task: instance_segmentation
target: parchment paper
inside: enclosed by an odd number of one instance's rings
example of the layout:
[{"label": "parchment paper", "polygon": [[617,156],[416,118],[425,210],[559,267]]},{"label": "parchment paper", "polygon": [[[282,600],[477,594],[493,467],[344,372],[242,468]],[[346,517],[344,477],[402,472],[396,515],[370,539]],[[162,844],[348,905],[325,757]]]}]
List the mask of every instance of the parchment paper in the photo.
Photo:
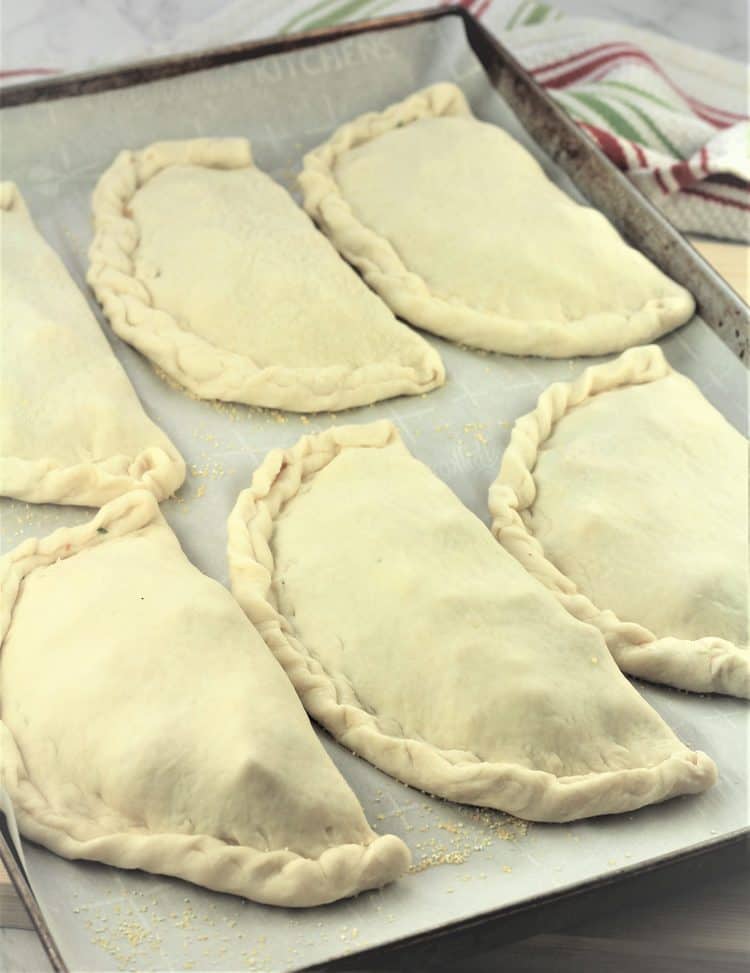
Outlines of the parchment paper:
[{"label": "parchment paper", "polygon": [[[181,882],[87,863],[69,863],[27,842],[24,846],[30,881],[70,968],[83,971],[118,969],[293,970],[512,904],[729,835],[747,825],[747,707],[737,700],[691,696],[666,689],[638,687],[686,743],[709,752],[719,765],[722,780],[712,791],[627,815],[566,826],[531,825],[526,833],[502,815],[449,804],[400,785],[322,735],[325,746],[357,794],[376,830],[399,834],[411,847],[418,871],[386,889],[331,906],[303,911],[280,910],[209,892]],[[451,78],[464,88],[477,115],[507,128],[536,154],[551,176],[576,196],[568,180],[539,153],[487,81],[457,23],[445,21],[343,40],[331,45],[108,93],[5,110],[2,114],[2,175],[17,181],[42,232],[61,254],[82,290],[90,240],[89,198],[96,179],[120,149],[141,147],[157,139],[240,134],[251,138],[256,163],[290,188],[304,151],[323,140],[335,126],[367,110],[381,108],[428,83]],[[163,426],[189,462],[189,476],[177,499],[162,505],[188,556],[205,572],[226,583],[226,516],[267,450],[329,425],[389,418],[398,424],[410,449],[433,468],[471,509],[488,522],[487,494],[515,418],[529,410],[550,381],[575,377],[588,362],[521,359],[467,351],[434,338],[450,375],[446,387],[423,398],[405,398],[343,414],[307,418],[196,400],[158,378],[150,364],[102,325],[150,415]],[[689,375],[732,423],[746,430],[746,379],[742,366],[703,323],[697,319],[661,343],[674,366]],[[6,551],[24,538],[88,519],[92,511],[1,502],[2,544]]]}]

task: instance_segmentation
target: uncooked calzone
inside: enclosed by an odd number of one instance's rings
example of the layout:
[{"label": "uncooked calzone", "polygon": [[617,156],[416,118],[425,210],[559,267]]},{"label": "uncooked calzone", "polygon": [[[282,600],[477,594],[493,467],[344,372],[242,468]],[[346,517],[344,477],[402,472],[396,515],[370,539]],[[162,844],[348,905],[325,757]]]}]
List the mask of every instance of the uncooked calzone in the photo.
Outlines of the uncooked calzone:
[{"label": "uncooked calzone", "polygon": [[191,566],[150,494],[139,490],[108,503],[91,522],[25,542],[0,561],[0,782],[10,794],[22,834],[67,858],[82,858],[174,876],[214,889],[277,905],[304,906],[328,902],[391,881],[409,866],[409,851],[396,836],[376,836],[368,826],[359,803],[320,744],[286,676],[226,589]]},{"label": "uncooked calzone", "polygon": [[91,310],[57,255],[37,231],[17,187],[11,182],[0,183],[0,494],[30,502],[99,506],[126,491],[146,486],[161,500],[172,494],[185,479],[185,463],[168,438],[146,415],[126,375],[113,354]]},{"label": "uncooked calzone", "polygon": [[501,543],[577,617],[600,628],[618,664],[626,673],[689,690],[750,696],[750,654],[748,650],[748,444],[687,378],[672,370],[658,346],[632,349],[613,361],[587,369],[574,383],[553,385],[542,394],[534,411],[517,421],[489,499],[494,532]]},{"label": "uncooked calzone", "polygon": [[576,202],[552,183],[532,156],[503,129],[474,118],[460,89],[445,83],[429,87],[379,113],[369,113],[339,128],[329,140],[306,156],[300,180],[306,209],[343,254],[400,317],[424,329],[462,343],[499,352],[557,357],[603,354],[652,339],[686,322],[695,310],[692,297],[624,241],[601,213]]},{"label": "uncooked calzone", "polygon": [[141,151],[123,151],[99,181],[92,200],[96,233],[90,252],[89,280],[116,333],[198,396],[306,412],[353,407],[400,394],[420,394],[444,383],[444,370],[438,354],[421,337],[400,322],[345,263],[281,186],[254,166],[248,140],[227,138],[157,143]]},{"label": "uncooked calzone", "polygon": [[679,794],[702,792],[714,782],[717,771],[708,756],[687,749],[619,672],[598,630],[575,619],[493,539],[489,531],[430,470],[410,455],[390,422],[341,427],[301,439],[294,448],[270,452],[238,500],[228,524],[231,589],[288,674],[309,713],[346,746],[391,775],[418,788],[452,800],[493,807],[533,820],[560,821],[629,810]]}]

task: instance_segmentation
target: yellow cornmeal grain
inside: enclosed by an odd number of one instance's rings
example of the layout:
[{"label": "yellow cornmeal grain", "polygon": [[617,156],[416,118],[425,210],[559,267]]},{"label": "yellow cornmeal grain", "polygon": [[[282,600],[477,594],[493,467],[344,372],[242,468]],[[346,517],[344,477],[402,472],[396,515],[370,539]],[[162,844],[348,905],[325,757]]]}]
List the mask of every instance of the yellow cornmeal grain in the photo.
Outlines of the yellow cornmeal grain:
[{"label": "yellow cornmeal grain", "polygon": [[167,373],[159,366],[153,362],[149,362],[154,373],[167,385],[174,390],[182,392],[190,398],[196,401],[201,401],[200,397],[180,383]]},{"label": "yellow cornmeal grain", "polygon": [[455,834],[459,833],[463,826],[461,823],[454,824],[448,823],[442,823],[438,825],[439,829],[448,831]]},{"label": "yellow cornmeal grain", "polygon": [[[423,837],[416,845],[412,873],[419,873],[437,865],[462,865],[476,852],[486,850],[498,841],[516,841],[526,836],[528,824],[509,815],[487,809],[464,807],[456,808],[448,803],[425,803],[394,808],[391,812],[375,815],[380,822],[389,818],[402,820],[404,829],[418,831]],[[147,958],[157,952],[164,956],[161,936],[153,931],[155,926],[161,931],[167,916],[150,912],[143,923],[141,919],[144,901],[157,908],[158,900],[138,891],[124,892],[132,901],[124,903],[124,914],[116,928],[110,927],[111,941],[107,939],[107,921],[112,915],[91,908],[97,919],[91,934],[93,943],[108,952],[122,969],[147,969],[154,965]],[[183,911],[168,913],[171,927],[182,931],[182,943],[187,955],[201,947],[205,957],[226,957],[229,948],[226,943],[235,944],[235,950],[245,949],[251,936],[242,944],[243,932],[234,932],[231,937],[217,934],[235,929],[244,901],[238,902],[236,910],[223,914],[214,902],[206,906],[203,913],[197,915],[189,897],[185,897]],[[335,931],[317,921],[317,942],[324,943],[339,940],[342,948],[348,944],[357,949],[363,948],[365,941],[356,927],[340,927]],[[248,952],[242,952],[236,963],[248,969],[265,969],[268,957],[263,952],[266,936],[259,936],[254,947]],[[456,873],[454,886],[444,891],[452,895],[459,886],[455,883],[488,878],[486,872],[472,873],[466,870],[466,874]],[[296,937],[304,934],[301,928],[288,947],[295,956],[314,944]],[[391,801],[389,794],[378,790],[370,800],[382,807],[385,800]],[[498,864],[496,868],[508,875],[512,873],[511,866]],[[296,918],[290,920],[290,926],[301,927],[302,923]],[[181,967],[189,970],[193,961],[182,961]],[[386,922],[395,923],[395,915],[387,914]],[[375,912],[382,916],[382,906],[375,906]],[[110,909],[119,910],[120,904],[111,903]],[[578,840],[569,829],[567,835]],[[78,905],[78,911],[88,907]]]},{"label": "yellow cornmeal grain", "polygon": [[207,478],[215,480],[223,478],[227,473],[222,463],[218,461],[213,461],[201,466],[197,464],[190,464],[190,473],[193,478]]},{"label": "yellow cornmeal grain", "polygon": [[[417,873],[437,865],[465,863],[473,853],[484,850],[492,846],[496,840],[511,841],[524,837],[528,829],[528,823],[504,814],[487,809],[467,808],[461,812],[468,821],[462,822],[439,822],[437,826],[440,831],[447,832],[451,837],[443,841],[435,837],[416,843],[416,848],[420,855],[410,868],[410,872]],[[430,827],[418,829],[423,833]],[[476,830],[472,825],[477,826],[480,830]]]}]

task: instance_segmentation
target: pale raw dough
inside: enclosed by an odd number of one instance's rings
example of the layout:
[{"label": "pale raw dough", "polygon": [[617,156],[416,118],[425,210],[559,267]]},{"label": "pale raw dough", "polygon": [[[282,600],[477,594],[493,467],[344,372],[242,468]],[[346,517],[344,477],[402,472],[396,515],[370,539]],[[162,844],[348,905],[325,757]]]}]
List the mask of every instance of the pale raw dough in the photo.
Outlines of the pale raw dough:
[{"label": "pale raw dough", "polygon": [[444,383],[444,369],[438,354],[421,337],[400,322],[345,263],[281,186],[253,165],[250,146],[246,139],[200,139],[155,144],[139,152],[123,151],[100,179],[92,200],[96,233],[90,252],[89,281],[116,332],[197,396],[307,412],[351,407],[402,394],[420,394]]},{"label": "pale raw dough", "polygon": [[357,800],[318,741],[284,673],[226,589],[191,566],[150,494],[139,490],[112,501],[89,523],[24,543],[0,561],[0,782],[10,794],[22,834],[61,855],[176,876],[209,888],[276,905],[305,906],[328,902],[391,881],[409,866],[409,851],[397,837],[374,835]]},{"label": "pale raw dough", "polygon": [[750,655],[748,651],[748,442],[703,397],[689,380],[671,369],[659,347],[634,348],[614,361],[589,368],[574,383],[553,385],[541,395],[535,410],[517,421],[489,500],[497,539],[537,578],[551,588],[574,615],[599,626],[622,670],[632,675],[694,691],[711,691],[746,697],[750,694]]},{"label": "pale raw dough", "polygon": [[91,310],[63,264],[36,229],[16,186],[8,181],[0,184],[0,494],[30,502],[98,506],[129,490],[146,486],[161,500],[172,494],[185,479],[185,463],[168,438],[146,415],[126,375],[113,354]]},{"label": "pale raw dough", "polygon": [[499,352],[559,357],[607,353],[652,339],[688,321],[695,307],[691,295],[624,242],[603,215],[574,201],[549,181],[534,158],[502,128],[475,120],[460,89],[445,82],[426,89],[379,113],[367,114],[338,129],[329,140],[306,156],[300,180],[306,209],[343,254],[400,317],[424,329],[462,343]]},{"label": "pale raw dough", "polygon": [[228,527],[231,590],[287,672],[309,713],[349,748],[399,780],[451,800],[493,807],[533,820],[560,821],[629,810],[679,794],[701,792],[714,782],[717,771],[708,756],[688,750],[619,672],[598,630],[571,617],[555,598],[494,541],[490,532],[431,471],[408,453],[390,422],[342,427],[302,439],[293,449],[270,452],[235,505]]}]

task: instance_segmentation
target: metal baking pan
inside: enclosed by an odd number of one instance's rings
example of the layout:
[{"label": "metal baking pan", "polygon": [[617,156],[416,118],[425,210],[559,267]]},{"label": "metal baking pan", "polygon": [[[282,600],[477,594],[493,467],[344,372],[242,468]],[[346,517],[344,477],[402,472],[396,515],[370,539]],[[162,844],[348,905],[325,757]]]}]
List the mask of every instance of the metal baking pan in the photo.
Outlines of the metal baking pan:
[{"label": "metal baking pan", "polygon": [[[9,832],[0,842],[0,853],[26,901],[54,969],[174,968],[293,970],[319,967],[349,969],[438,966],[484,948],[574,921],[677,882],[700,881],[744,857],[747,845],[747,707],[738,700],[695,696],[641,684],[639,688],[682,738],[716,758],[722,779],[712,791],[630,814],[563,826],[531,825],[527,831],[504,816],[438,801],[391,780],[320,733],[325,745],[359,797],[375,829],[397,833],[411,846],[419,870],[387,889],[323,908],[300,911],[274,909],[198,889],[175,880],[62,859],[24,841],[24,866],[15,859]],[[630,241],[697,296],[700,316],[660,342],[670,361],[694,380],[731,422],[746,431],[748,308],[554,104],[503,48],[462,8],[442,8],[293,37],[241,45],[11,88],[0,92],[3,177],[17,180],[37,223],[85,292],[86,251],[91,238],[89,200],[96,178],[119,150],[159,139],[211,135],[247,135],[258,164],[291,189],[303,154],[339,124],[367,110],[378,109],[433,81],[452,79],[464,89],[477,115],[507,129],[533,152],[559,186],[605,212]],[[226,584],[225,521],[234,500],[267,450],[332,424],[388,417],[398,424],[410,449],[436,471],[471,509],[488,521],[486,498],[514,419],[531,408],[544,386],[577,375],[589,361],[549,361],[476,353],[430,337],[446,363],[450,380],[442,390],[332,416],[301,417],[194,400],[161,381],[148,363],[103,327],[148,411],[184,453],[191,473],[178,498],[162,506],[189,557],[204,571]],[[88,519],[88,511],[0,501],[0,539],[5,550],[29,536]]]}]

